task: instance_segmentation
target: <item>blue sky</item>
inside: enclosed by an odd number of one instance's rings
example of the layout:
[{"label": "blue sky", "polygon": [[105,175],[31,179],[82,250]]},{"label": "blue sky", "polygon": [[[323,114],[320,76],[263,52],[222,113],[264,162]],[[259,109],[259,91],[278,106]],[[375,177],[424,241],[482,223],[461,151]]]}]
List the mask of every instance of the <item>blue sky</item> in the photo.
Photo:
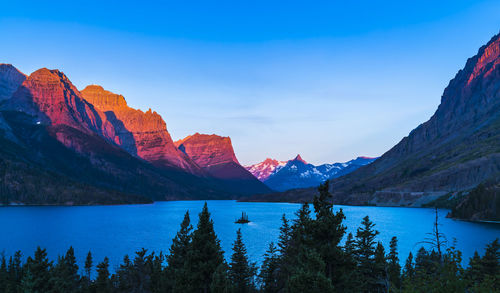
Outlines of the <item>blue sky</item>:
[{"label": "blue sky", "polygon": [[411,4],[404,1],[348,1],[202,1],[144,1],[140,3],[135,1],[0,1],[0,62],[13,64],[26,74],[42,67],[57,68],[65,72],[80,90],[88,84],[99,84],[112,91],[124,95],[130,106],[144,110],[151,108],[162,115],[173,138],[178,139],[195,132],[217,134],[231,137],[238,158],[242,164],[254,163],[270,157],[282,160],[292,158],[299,152],[305,160],[316,163],[345,161],[360,155],[375,156],[381,155],[433,114],[449,81],[471,56],[500,29],[500,1],[417,1]]}]

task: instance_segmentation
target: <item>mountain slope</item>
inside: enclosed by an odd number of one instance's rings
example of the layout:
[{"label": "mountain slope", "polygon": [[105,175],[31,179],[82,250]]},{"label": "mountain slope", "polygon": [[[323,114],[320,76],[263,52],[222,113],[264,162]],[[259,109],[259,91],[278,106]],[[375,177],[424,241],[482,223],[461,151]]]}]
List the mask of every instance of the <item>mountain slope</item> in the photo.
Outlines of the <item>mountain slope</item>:
[{"label": "mountain slope", "polygon": [[358,157],[358,158],[344,163],[324,164],[315,166],[306,162],[299,155],[295,158],[285,162],[281,162],[269,159],[263,162],[251,166],[245,167],[251,172],[263,182],[272,189],[278,191],[284,191],[292,189],[314,187],[318,186],[326,180],[339,177],[349,173],[360,167],[373,162],[375,158]]},{"label": "mountain slope", "polygon": [[[500,36],[496,35],[485,46],[481,47],[476,55],[468,60],[463,70],[460,70],[444,91],[439,107],[430,120],[419,126],[400,142],[372,164],[360,168],[351,174],[332,180],[331,187],[335,202],[349,204],[406,205],[418,206],[449,193],[455,193],[473,188],[482,182],[498,175],[500,170]],[[314,194],[314,190],[298,190],[279,195],[278,199],[291,201],[310,200]]]},{"label": "mountain slope", "polygon": [[26,75],[25,75],[12,65],[8,64],[0,64],[0,101],[6,100],[11,97],[14,92],[15,92],[24,81],[26,79]]},{"label": "mountain slope", "polygon": [[130,153],[146,160],[159,167],[176,167],[194,174],[201,175],[203,174],[202,170],[186,155],[177,149],[172,140],[170,135],[167,130],[166,124],[160,115],[150,109],[145,113],[140,110],[133,109],[128,106],[123,96],[104,90],[101,86],[95,85],[90,85],[81,91],[83,98],[105,114],[107,120],[113,124],[116,134],[115,143]]},{"label": "mountain slope", "polygon": [[268,178],[273,174],[274,174],[276,170],[286,165],[288,161],[279,161],[274,159],[268,158],[265,159],[265,160],[259,163],[253,165],[245,166],[245,168],[257,178],[261,181],[265,181]]},{"label": "mountain slope", "polygon": [[195,176],[177,168],[158,168],[140,158],[133,156],[113,142],[120,138],[116,136],[114,125],[107,118],[105,114],[86,101],[63,73],[56,70],[41,69],[36,71],[29,76],[10,98],[2,102],[0,116],[0,130],[3,134],[1,142],[0,157],[3,167],[0,182],[0,194],[4,202],[31,204],[82,204],[146,202],[151,200],[229,198],[233,196],[218,186],[216,181]]},{"label": "mountain slope", "polygon": [[115,139],[114,127],[107,119],[103,112],[96,109],[82,98],[80,93],[67,77],[66,75],[58,70],[51,70],[43,68],[32,73],[13,94],[11,98],[5,101],[3,105],[4,110],[22,111],[36,117],[37,122],[46,125],[67,125],[86,133],[90,134],[95,133],[111,141]]},{"label": "mountain slope", "polygon": [[271,192],[271,190],[240,165],[235,155],[230,138],[213,135],[207,135],[197,133],[175,142],[179,149],[191,158],[194,162],[205,170],[213,177],[221,180],[228,189],[234,192],[247,194],[262,193],[266,193]]}]

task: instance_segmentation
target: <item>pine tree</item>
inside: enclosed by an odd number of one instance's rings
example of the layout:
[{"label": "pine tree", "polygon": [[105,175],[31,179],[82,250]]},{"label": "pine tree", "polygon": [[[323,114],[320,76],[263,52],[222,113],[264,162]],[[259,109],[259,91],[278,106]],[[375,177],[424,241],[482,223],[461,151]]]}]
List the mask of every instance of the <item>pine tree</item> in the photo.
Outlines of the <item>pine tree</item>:
[{"label": "pine tree", "polygon": [[271,242],[268,249],[264,255],[264,259],[261,268],[259,276],[260,288],[262,292],[267,293],[274,293],[278,292],[279,286],[278,281],[279,259],[278,252],[273,242]]},{"label": "pine tree", "polygon": [[329,191],[329,182],[328,180],[321,184],[318,188],[319,195],[314,197],[313,204],[316,217],[312,222],[313,247],[320,255],[325,264],[325,274],[327,278],[331,279],[334,286],[341,282],[345,277],[341,275],[345,273],[344,263],[345,265],[344,255],[339,244],[344,236],[346,228],[342,223],[345,218],[342,209],[336,213],[333,212],[332,196]]},{"label": "pine tree", "polygon": [[434,263],[434,259],[436,261],[439,256],[435,251],[431,251],[431,253],[430,253],[423,247],[421,247],[417,252],[417,254],[415,260],[415,274],[420,276],[421,278],[422,276],[431,274],[435,271],[436,267],[436,263]]},{"label": "pine tree", "polygon": [[241,229],[237,229],[237,237],[233,245],[233,253],[231,259],[229,270],[229,275],[231,282],[234,287],[235,292],[242,292],[240,293],[250,292],[255,289],[254,279],[256,271],[255,264],[249,262],[246,249],[242,239]]},{"label": "pine tree", "polygon": [[299,252],[300,248],[312,248],[314,244],[314,240],[312,230],[312,221],[310,208],[308,203],[304,203],[301,207],[296,213],[297,218],[293,222],[291,229],[290,238],[290,242],[288,246],[288,251],[289,257],[297,257]]},{"label": "pine tree", "polygon": [[68,293],[78,291],[79,285],[80,277],[78,273],[78,267],[76,263],[76,259],[74,254],[74,250],[71,246],[64,257],[59,257],[58,261],[56,265],[52,274],[52,279],[51,281],[54,285],[54,292]]},{"label": "pine tree", "polygon": [[112,292],[112,288],[111,283],[109,277],[110,277],[109,268],[109,260],[106,256],[103,261],[97,265],[97,277],[95,283],[95,288],[97,292],[101,293],[105,293]]},{"label": "pine tree", "polygon": [[19,292],[18,287],[20,286],[21,280],[23,277],[23,267],[21,261],[21,257],[22,255],[20,251],[16,251],[14,255],[14,257],[10,257],[9,259],[8,266],[8,277],[9,281],[7,285],[7,292]]},{"label": "pine tree", "polygon": [[29,268],[29,266],[24,273],[21,282],[19,290],[20,292],[25,293],[43,292],[45,291],[38,291],[36,281],[35,283],[34,277]]},{"label": "pine tree", "polygon": [[346,241],[344,245],[344,250],[347,255],[354,255],[355,253],[355,243],[354,238],[352,233],[349,233],[347,236]]},{"label": "pine tree", "polygon": [[151,292],[156,293],[171,291],[172,290],[167,290],[166,285],[165,275],[163,265],[165,258],[162,252],[160,252],[159,255],[154,255],[154,253],[148,258],[147,265],[151,274]]},{"label": "pine tree", "polygon": [[38,247],[35,253],[34,258],[28,257],[26,266],[29,271],[31,275],[32,279],[31,279],[34,291],[42,292],[46,292],[52,289],[50,278],[50,271],[53,263],[48,260],[46,250]]},{"label": "pine tree", "polygon": [[147,254],[147,250],[143,248],[139,251],[137,251],[134,259],[133,266],[131,272],[131,280],[130,284],[131,284],[132,292],[150,293],[151,281],[150,277],[151,273],[149,269],[151,267],[147,265],[149,257]]},{"label": "pine tree", "polygon": [[291,228],[285,215],[284,213],[282,216],[282,224],[280,228],[280,233],[279,237],[278,246],[279,250],[282,255],[286,254],[289,247],[291,236]]},{"label": "pine tree", "polygon": [[167,290],[172,290],[175,292],[181,292],[186,286],[185,281],[186,277],[183,274],[184,265],[190,244],[191,238],[192,224],[191,226],[189,212],[187,210],[181,223],[180,228],[173,240],[170,249],[170,254],[166,257],[168,265],[165,271],[166,276],[165,277]]},{"label": "pine tree", "polygon": [[210,285],[210,292],[213,293],[229,293],[234,291],[234,289],[229,278],[229,268],[228,266],[224,261],[216,270],[214,274],[213,273],[212,281]]},{"label": "pine tree", "polygon": [[292,230],[286,217],[284,213],[282,216],[282,224],[280,228],[279,241],[278,239],[279,260],[279,264],[277,272],[278,291],[284,289],[289,279],[291,263],[292,260],[291,245]]},{"label": "pine tree", "polygon": [[483,277],[482,271],[481,258],[478,253],[479,252],[475,251],[473,256],[469,261],[469,267],[468,267],[466,275],[467,275],[467,279],[473,284],[475,284],[480,283]]},{"label": "pine tree", "polygon": [[481,260],[482,271],[484,275],[495,276],[500,273],[500,243],[498,238],[491,243],[487,245],[484,256]]},{"label": "pine tree", "polygon": [[117,286],[119,291],[125,292],[129,292],[133,291],[134,281],[134,269],[133,264],[130,259],[128,255],[125,255],[123,259],[123,263],[121,264],[120,265],[114,277],[117,279]]},{"label": "pine tree", "polygon": [[359,284],[359,273],[357,269],[357,264],[355,258],[356,247],[355,246],[355,242],[352,232],[347,235],[346,241],[343,248],[344,252],[344,257],[342,278],[340,282],[335,285],[335,289],[341,292],[351,292],[356,291]]},{"label": "pine tree", "polygon": [[85,288],[89,288],[91,284],[91,278],[93,263],[92,255],[90,251],[89,251],[86,258],[84,266],[84,276],[82,279],[82,283],[83,283]]},{"label": "pine tree", "polygon": [[361,225],[357,230],[355,238],[355,258],[357,262],[360,280],[361,291],[365,292],[376,286],[377,280],[373,277],[375,249],[375,239],[379,232],[374,229],[375,224],[369,220],[368,216],[363,218]]},{"label": "pine tree", "polygon": [[373,288],[368,291],[372,292],[389,292],[390,284],[385,253],[385,250],[381,242],[378,242],[375,250],[374,261],[373,274],[374,280],[374,284]]},{"label": "pine tree", "polygon": [[184,292],[209,292],[210,286],[214,274],[217,269],[224,261],[223,252],[220,245],[220,241],[217,237],[215,233],[206,202],[199,216],[199,219],[196,230],[192,233],[192,240],[189,246],[186,258],[186,262],[184,268],[188,273],[186,285],[188,287],[183,289]]},{"label": "pine tree", "polygon": [[334,292],[334,288],[330,280],[325,275],[325,264],[318,253],[312,250],[301,249],[297,257],[297,264],[293,267],[291,276],[286,288],[288,292],[293,293],[311,292],[312,293],[323,293]]},{"label": "pine tree", "polygon": [[7,288],[8,281],[9,281],[8,277],[7,262],[5,256],[6,255],[2,253],[2,255],[0,263],[0,292],[6,292]]},{"label": "pine tree", "polygon": [[390,242],[390,251],[388,257],[388,272],[391,285],[390,287],[397,290],[401,288],[401,267],[399,263],[398,250],[397,252],[398,246],[398,242],[397,237],[393,236]]}]

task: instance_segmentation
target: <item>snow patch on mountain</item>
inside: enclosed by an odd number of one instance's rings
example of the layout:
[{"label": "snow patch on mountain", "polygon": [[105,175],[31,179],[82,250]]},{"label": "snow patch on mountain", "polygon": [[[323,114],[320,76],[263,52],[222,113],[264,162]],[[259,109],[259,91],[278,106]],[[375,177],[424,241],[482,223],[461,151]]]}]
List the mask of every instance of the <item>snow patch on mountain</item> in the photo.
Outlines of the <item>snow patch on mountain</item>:
[{"label": "snow patch on mountain", "polygon": [[244,167],[260,180],[273,189],[277,191],[283,191],[291,189],[313,187],[317,186],[323,182],[330,179],[342,176],[351,172],[362,166],[366,165],[374,161],[377,158],[359,157],[350,161],[342,163],[324,164],[316,166],[308,163],[298,154],[294,159],[286,161],[279,161],[269,158],[262,162]]}]

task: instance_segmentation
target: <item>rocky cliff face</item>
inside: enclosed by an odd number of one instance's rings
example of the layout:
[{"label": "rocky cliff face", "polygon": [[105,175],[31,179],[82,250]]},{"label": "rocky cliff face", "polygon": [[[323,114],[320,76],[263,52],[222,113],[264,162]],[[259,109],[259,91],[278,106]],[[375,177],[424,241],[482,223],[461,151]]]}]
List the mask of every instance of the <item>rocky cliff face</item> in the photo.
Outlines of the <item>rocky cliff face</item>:
[{"label": "rocky cliff face", "polygon": [[95,85],[90,85],[80,92],[87,101],[101,111],[105,113],[107,119],[111,122],[114,127],[117,139],[114,141],[128,152],[154,164],[158,166],[175,167],[185,170],[195,174],[202,175],[202,170],[185,154],[177,149],[172,140],[170,135],[167,130],[166,124],[160,115],[150,109],[146,112],[134,109],[128,106],[123,96],[104,90],[101,86]]},{"label": "rocky cliff face", "polygon": [[[177,168],[158,168],[142,159],[132,155],[119,146],[123,137],[116,129],[123,130],[117,122],[116,115],[101,111],[85,100],[82,95],[62,72],[56,70],[40,69],[33,73],[21,84],[10,98],[0,103],[0,204],[10,203],[37,204],[84,204],[135,203],[150,202],[154,200],[191,199],[227,199],[234,196],[218,186],[214,180],[193,175]],[[157,114],[151,112],[140,115],[132,111],[131,117],[148,132],[163,127],[166,133],[165,124]],[[10,72],[0,72],[0,81],[11,80],[8,76]],[[126,106],[123,97],[118,104],[107,103],[115,106]],[[175,152],[183,156],[188,157],[174,147],[170,140]]]},{"label": "rocky cliff face", "polygon": [[58,70],[51,70],[44,68],[32,73],[21,85],[8,101],[4,101],[3,110],[13,110],[31,114],[36,122],[47,125],[66,125],[74,128],[89,134],[94,133],[99,135],[109,140],[114,141],[115,137],[114,127],[107,119],[103,112],[96,109],[90,104],[84,100],[80,93],[76,88],[64,74]]},{"label": "rocky cliff face", "polygon": [[8,64],[0,64],[0,101],[2,101],[10,98],[12,95],[26,79],[26,75],[25,75],[12,65]]},{"label": "rocky cliff face", "polygon": [[[333,180],[331,186],[335,201],[340,203],[355,204],[406,205],[418,206],[449,193],[454,193],[473,188],[482,182],[498,174],[500,169],[500,35],[496,35],[484,46],[479,49],[477,55],[467,60],[464,69],[460,70],[445,89],[439,107],[430,120],[417,127],[399,143],[372,164],[361,168],[350,174]],[[299,200],[311,198],[314,194],[315,190],[301,190],[280,195],[280,199]]]},{"label": "rocky cliff face", "polygon": [[231,190],[244,190],[246,194],[271,192],[272,191],[268,188],[243,167],[239,163],[236,157],[229,137],[223,137],[216,135],[209,135],[197,133],[175,142],[177,148],[186,154],[199,166],[208,172],[212,177],[224,180],[224,184]]},{"label": "rocky cliff face", "polygon": [[233,162],[239,164],[234,152],[230,137],[223,137],[216,135],[207,135],[197,133],[175,142],[175,145],[182,151],[190,157],[201,167],[205,168],[220,164]]}]

